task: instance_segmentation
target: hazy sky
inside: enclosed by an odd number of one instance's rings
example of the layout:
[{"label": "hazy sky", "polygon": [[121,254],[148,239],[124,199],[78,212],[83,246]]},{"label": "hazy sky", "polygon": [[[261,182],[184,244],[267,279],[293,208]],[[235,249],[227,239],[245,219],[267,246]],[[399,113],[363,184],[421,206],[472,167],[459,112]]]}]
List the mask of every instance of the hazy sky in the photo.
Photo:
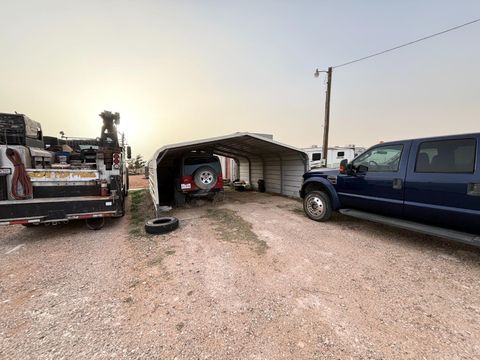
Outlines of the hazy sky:
[{"label": "hazy sky", "polygon": [[[322,143],[325,86],[323,78],[313,78],[315,67],[325,68],[424,36],[480,17],[480,1],[222,1],[178,1],[62,0],[22,1],[0,0],[0,111],[25,113],[42,124],[45,134],[56,135],[61,129],[69,136],[99,136],[101,124],[98,114],[105,109],[120,112],[124,129],[135,154],[140,153],[149,158],[156,148],[166,144],[243,131],[273,133],[276,140],[301,147]],[[334,71],[331,120],[331,145],[355,144],[371,145],[379,141],[442,134],[480,131],[480,22],[473,25],[404,49]]]}]

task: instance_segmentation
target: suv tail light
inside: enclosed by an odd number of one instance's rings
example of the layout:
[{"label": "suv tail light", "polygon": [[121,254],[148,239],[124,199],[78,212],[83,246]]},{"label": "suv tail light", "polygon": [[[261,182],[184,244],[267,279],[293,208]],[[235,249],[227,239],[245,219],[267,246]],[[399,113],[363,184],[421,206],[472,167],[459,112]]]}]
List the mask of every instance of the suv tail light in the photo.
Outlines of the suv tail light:
[{"label": "suv tail light", "polygon": [[218,175],[216,184],[214,188],[219,189],[223,188],[223,179],[221,175]]}]

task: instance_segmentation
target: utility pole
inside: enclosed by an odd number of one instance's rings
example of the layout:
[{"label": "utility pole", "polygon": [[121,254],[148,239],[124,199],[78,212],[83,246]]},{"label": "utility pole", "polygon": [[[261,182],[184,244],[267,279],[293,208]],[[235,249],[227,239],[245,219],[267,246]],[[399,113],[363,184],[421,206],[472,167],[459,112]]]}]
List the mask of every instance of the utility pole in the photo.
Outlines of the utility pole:
[{"label": "utility pole", "polygon": [[329,132],[330,110],[330,103],[331,91],[332,71],[332,67],[329,67],[327,73],[327,87],[326,91],[325,110],[324,130],[323,141],[323,157],[325,161],[324,166],[327,167],[328,147]]},{"label": "utility pole", "polygon": [[325,108],[324,129],[323,140],[322,157],[324,161],[324,166],[327,167],[328,147],[329,130],[330,112],[330,108],[331,88],[332,76],[333,68],[329,66],[328,71],[321,71],[317,68],[314,74],[316,78],[319,77],[320,73],[323,72],[327,73],[327,86],[326,91]]}]

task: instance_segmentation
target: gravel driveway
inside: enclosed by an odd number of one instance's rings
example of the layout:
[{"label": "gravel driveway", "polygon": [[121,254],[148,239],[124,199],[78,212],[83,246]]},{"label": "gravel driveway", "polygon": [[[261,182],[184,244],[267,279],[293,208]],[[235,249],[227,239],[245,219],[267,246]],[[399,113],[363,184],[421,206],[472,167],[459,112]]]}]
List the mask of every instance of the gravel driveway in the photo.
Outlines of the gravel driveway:
[{"label": "gravel driveway", "polygon": [[171,234],[153,237],[129,235],[129,217],[111,221],[101,231],[88,231],[81,222],[52,227],[24,228],[20,226],[3,227],[0,236],[0,359],[72,358],[259,359],[427,358],[432,359],[479,358],[480,351],[480,251],[470,247],[442,242],[437,239],[340,216],[325,224],[312,222],[303,216],[300,202],[267,194],[245,193],[228,193],[225,202],[219,205],[210,203],[173,212],[181,221],[180,228]]}]

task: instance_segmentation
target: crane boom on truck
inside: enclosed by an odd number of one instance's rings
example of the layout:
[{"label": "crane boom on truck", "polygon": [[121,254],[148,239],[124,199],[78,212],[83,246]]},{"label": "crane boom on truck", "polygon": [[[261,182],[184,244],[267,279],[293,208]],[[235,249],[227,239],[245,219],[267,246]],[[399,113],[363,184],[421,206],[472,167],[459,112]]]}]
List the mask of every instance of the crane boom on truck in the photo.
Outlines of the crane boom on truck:
[{"label": "crane boom on truck", "polygon": [[126,159],[131,157],[131,149],[118,139],[117,125],[121,122],[119,113],[105,111],[100,114],[103,122],[100,138],[73,139],[44,136],[39,123],[22,114],[0,113],[0,225],[21,224],[27,226],[42,224],[50,224],[54,225],[78,219],[85,219],[89,228],[96,229],[103,227],[105,217],[119,217],[125,214],[125,198],[128,193],[128,174],[126,166]]}]

